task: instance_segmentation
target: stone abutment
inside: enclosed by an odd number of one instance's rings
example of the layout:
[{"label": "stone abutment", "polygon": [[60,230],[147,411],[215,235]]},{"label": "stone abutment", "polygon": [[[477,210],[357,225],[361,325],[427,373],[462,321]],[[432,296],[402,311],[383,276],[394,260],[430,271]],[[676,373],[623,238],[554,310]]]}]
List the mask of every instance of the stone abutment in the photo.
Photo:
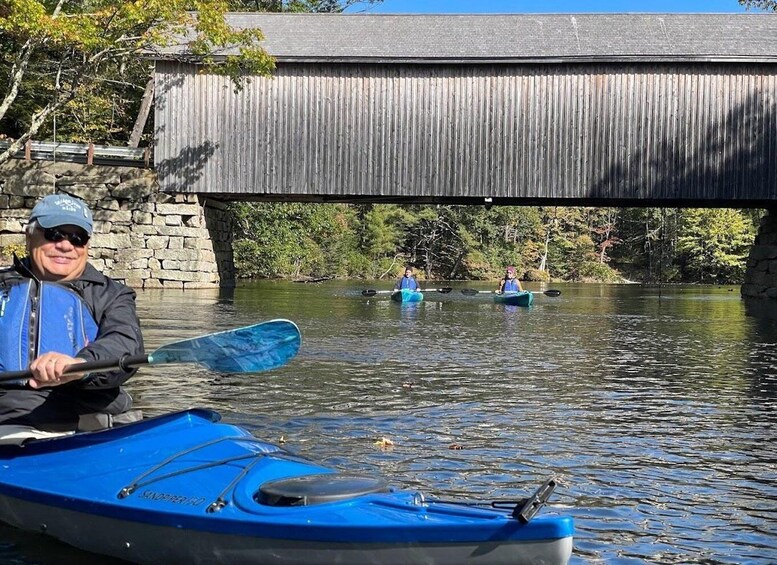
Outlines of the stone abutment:
[{"label": "stone abutment", "polygon": [[24,252],[24,230],[31,209],[41,196],[56,193],[65,193],[84,199],[92,209],[94,216],[94,234],[91,241],[90,262],[102,272],[135,288],[209,288],[234,286],[235,278],[232,250],[231,216],[223,203],[189,194],[169,194],[160,192],[154,171],[135,167],[88,165],[66,162],[30,161],[11,160],[0,166],[0,264],[10,264],[10,251]]},{"label": "stone abutment", "polygon": [[741,295],[747,299],[755,299],[762,298],[777,299],[777,208],[772,208],[761,221],[760,227],[748,260],[744,283],[741,289]]}]

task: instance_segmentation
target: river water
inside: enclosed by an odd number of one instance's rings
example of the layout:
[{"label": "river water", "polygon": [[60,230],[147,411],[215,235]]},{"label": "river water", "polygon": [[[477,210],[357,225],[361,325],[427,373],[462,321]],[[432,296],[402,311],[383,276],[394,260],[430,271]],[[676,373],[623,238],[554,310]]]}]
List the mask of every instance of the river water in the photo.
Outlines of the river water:
[{"label": "river water", "polygon": [[[262,282],[243,285],[232,291],[140,291],[137,301],[149,350],[176,340],[275,318],[295,320],[304,336],[299,355],[283,368],[259,375],[218,375],[193,366],[144,368],[129,384],[137,404],[148,416],[198,405],[219,410],[227,421],[242,424],[258,436],[330,466],[386,476],[394,485],[423,490],[427,495],[476,499],[519,499],[552,475],[561,482],[545,511],[571,514],[577,523],[573,563],[777,563],[777,313],[744,304],[736,287],[687,286],[663,288],[632,285],[552,285],[561,291],[559,298],[538,294],[531,308],[495,305],[489,295],[465,296],[459,291],[466,286],[490,291],[491,286],[455,283],[451,293],[429,292],[424,303],[400,306],[381,294],[368,299],[360,295],[363,288],[388,289],[391,283],[328,282],[316,284]],[[4,563],[96,563],[95,558],[41,538],[0,527],[0,560]],[[379,447],[380,438],[391,439],[393,448]]]}]

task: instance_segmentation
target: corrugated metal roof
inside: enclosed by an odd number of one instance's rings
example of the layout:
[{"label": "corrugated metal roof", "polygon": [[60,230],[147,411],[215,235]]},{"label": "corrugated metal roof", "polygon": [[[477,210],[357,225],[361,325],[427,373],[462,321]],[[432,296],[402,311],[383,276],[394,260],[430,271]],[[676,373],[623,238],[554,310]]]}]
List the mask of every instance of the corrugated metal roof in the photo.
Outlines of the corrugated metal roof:
[{"label": "corrugated metal roof", "polygon": [[[263,44],[266,50],[280,61],[381,62],[459,62],[604,61],[669,61],[673,60],[728,61],[777,61],[777,14],[562,14],[404,15],[232,13],[228,15],[228,23],[237,28],[260,28],[266,37]],[[185,45],[164,50],[169,55],[185,53]]]}]

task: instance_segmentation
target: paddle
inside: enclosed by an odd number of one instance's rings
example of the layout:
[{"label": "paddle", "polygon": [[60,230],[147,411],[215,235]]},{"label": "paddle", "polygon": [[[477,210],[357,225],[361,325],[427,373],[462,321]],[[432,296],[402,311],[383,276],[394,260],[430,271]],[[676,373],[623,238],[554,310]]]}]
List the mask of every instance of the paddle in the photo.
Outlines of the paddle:
[{"label": "paddle", "polygon": [[[474,289],[469,288],[461,289],[461,293],[465,295],[488,294],[499,294],[495,291],[482,291]],[[547,296],[554,297],[560,296],[561,292],[560,290],[550,289],[541,293]]]},{"label": "paddle", "polygon": [[[195,363],[214,371],[229,373],[245,373],[265,371],[282,366],[295,356],[300,346],[301,336],[298,328],[292,321],[277,319],[253,325],[210,334],[165,345],[152,352],[119,358],[88,362],[72,365],[65,373],[120,369],[126,370],[146,364],[155,365],[181,363]],[[0,382],[31,378],[32,374],[29,370],[0,373]]]},{"label": "paddle", "polygon": [[[393,294],[397,290],[378,290],[369,289],[361,291],[361,295],[370,297],[378,294]],[[442,294],[446,294],[452,292],[452,287],[442,287],[444,288],[426,289],[417,289],[418,292],[437,292]]]}]

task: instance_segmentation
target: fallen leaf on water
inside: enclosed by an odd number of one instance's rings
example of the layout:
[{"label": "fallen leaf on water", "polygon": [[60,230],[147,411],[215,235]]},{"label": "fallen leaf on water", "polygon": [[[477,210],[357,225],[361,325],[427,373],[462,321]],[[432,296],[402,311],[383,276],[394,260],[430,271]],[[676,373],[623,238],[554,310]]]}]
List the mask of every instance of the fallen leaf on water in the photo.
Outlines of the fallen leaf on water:
[{"label": "fallen leaf on water", "polygon": [[375,445],[385,449],[386,448],[390,448],[394,446],[394,442],[388,438],[382,437],[377,441],[376,440]]}]

